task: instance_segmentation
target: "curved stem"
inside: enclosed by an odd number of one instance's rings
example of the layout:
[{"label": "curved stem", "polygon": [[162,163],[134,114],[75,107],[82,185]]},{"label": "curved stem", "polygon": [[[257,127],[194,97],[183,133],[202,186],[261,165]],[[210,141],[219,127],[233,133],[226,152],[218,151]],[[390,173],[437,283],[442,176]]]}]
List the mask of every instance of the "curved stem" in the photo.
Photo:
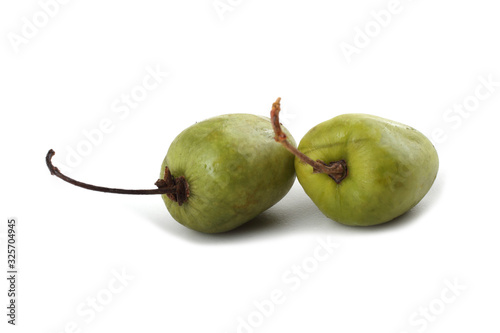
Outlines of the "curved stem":
[{"label": "curved stem", "polygon": [[300,151],[287,140],[287,136],[283,131],[279,119],[279,112],[281,111],[280,104],[281,99],[279,96],[274,104],[273,102],[271,113],[270,111],[272,125],[275,133],[275,141],[280,143],[288,150],[303,162],[313,166],[313,173],[324,173],[331,177],[339,185],[341,181],[346,178],[348,173],[347,164],[345,160],[335,161],[328,164],[320,160],[315,161]]},{"label": "curved stem", "polygon": [[76,186],[95,191],[111,193],[124,194],[147,195],[155,194],[159,194],[176,193],[176,187],[165,187],[161,186],[161,181],[157,181],[159,188],[155,189],[141,190],[119,189],[92,185],[75,180],[61,173],[57,167],[52,164],[52,158],[55,153],[51,148],[46,155],[46,162],[51,174],[67,182]]},{"label": "curved stem", "polygon": [[293,154],[298,157],[304,162],[311,165],[315,169],[321,170],[322,165],[313,160],[306,155],[301,152],[295,147],[287,140],[287,136],[282,130],[281,125],[279,121],[279,112],[281,111],[280,104],[281,99],[279,96],[275,103],[273,103],[271,113],[271,119],[273,127],[275,134],[275,141],[280,143]]}]

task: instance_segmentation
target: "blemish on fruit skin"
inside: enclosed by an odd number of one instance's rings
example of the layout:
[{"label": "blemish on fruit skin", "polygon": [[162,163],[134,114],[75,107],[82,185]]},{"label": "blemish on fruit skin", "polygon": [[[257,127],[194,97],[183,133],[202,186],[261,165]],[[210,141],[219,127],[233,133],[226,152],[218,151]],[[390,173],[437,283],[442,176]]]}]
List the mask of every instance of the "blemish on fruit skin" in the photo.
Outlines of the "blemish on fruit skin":
[{"label": "blemish on fruit skin", "polygon": [[250,211],[252,207],[259,203],[258,200],[255,199],[255,197],[248,197],[245,201],[244,203],[234,205],[233,208],[235,211],[241,214],[242,213],[247,213],[250,208]]}]

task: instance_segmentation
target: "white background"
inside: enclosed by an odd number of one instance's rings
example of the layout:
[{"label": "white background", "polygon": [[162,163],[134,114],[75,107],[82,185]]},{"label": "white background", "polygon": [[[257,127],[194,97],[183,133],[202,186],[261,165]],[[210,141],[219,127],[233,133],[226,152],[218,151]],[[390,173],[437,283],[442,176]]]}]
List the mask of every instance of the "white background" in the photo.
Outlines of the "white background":
[{"label": "white background", "polygon": [[[0,284],[1,332],[385,332],[498,332],[500,303],[498,188],[498,162],[500,87],[499,6],[492,0],[458,1],[401,0],[395,14],[380,27],[373,15],[391,6],[389,1],[305,1],[223,0],[231,9],[219,15],[211,1],[71,1],[51,7],[52,15],[45,23],[40,2],[24,0],[0,4],[1,216],[1,268],[6,272],[6,221],[10,215],[18,218],[19,271],[18,326],[6,325],[7,283],[3,277]],[[170,217],[160,197],[134,197],[88,192],[51,177],[43,161],[49,147],[57,152],[53,161],[72,177],[100,185],[130,188],[153,188],[169,144],[180,131],[195,122],[220,114],[240,112],[266,115],[277,96],[282,96],[283,122],[298,141],[312,126],[343,113],[364,112],[406,123],[434,139],[440,158],[440,170],[434,186],[419,205],[393,223],[371,228],[346,227],[324,217],[296,183],[286,198],[247,225],[226,234],[206,235],[184,228]],[[170,74],[134,108],[115,113],[122,96],[140,88],[149,67]],[[107,118],[113,126],[75,167],[65,166],[69,150],[85,144],[84,131],[94,131]],[[321,263],[313,256],[321,241],[340,244],[331,254],[321,249]],[[346,58],[340,45],[359,46],[356,53]],[[473,105],[461,115],[452,109],[466,100]],[[113,276],[124,271],[130,279],[121,285]],[[280,304],[269,305],[271,293],[281,293]],[[95,297],[105,303],[94,310],[87,304]],[[367,27],[371,29],[368,43],[358,32]],[[479,78],[496,82],[488,91]],[[477,88],[484,98],[475,106]],[[29,22],[41,26],[30,33]],[[308,275],[294,273],[298,267]],[[438,143],[432,136],[440,131]]]}]

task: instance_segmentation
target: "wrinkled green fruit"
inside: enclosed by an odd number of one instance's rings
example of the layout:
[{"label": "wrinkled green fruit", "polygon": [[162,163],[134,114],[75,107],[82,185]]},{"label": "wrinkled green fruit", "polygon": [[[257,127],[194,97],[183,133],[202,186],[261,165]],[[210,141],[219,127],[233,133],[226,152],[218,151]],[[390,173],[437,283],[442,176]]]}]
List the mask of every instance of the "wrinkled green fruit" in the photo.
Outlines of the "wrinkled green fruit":
[{"label": "wrinkled green fruit", "polygon": [[326,174],[313,173],[313,168],[296,157],[295,166],[298,180],[307,194],[321,211],[329,218],[346,225],[368,226],[387,222],[403,214],[413,207],[424,197],[431,187],[436,177],[438,169],[438,157],[434,146],[423,134],[406,125],[375,116],[363,114],[345,114],[324,122],[311,129],[301,140],[298,149],[313,160],[320,160],[327,163],[346,160],[348,175],[338,184]]},{"label": "wrinkled green fruit", "polygon": [[204,233],[216,233],[231,230],[247,222],[282,199],[290,189],[295,179],[294,156],[283,147],[275,143],[273,130],[269,126],[269,118],[246,114],[230,114],[216,117],[197,123],[181,132],[173,141],[162,164],[160,179],[164,178],[167,165],[173,177],[184,176],[189,186],[189,198],[181,206],[166,195],[161,195],[168,209],[174,219],[185,226]]}]

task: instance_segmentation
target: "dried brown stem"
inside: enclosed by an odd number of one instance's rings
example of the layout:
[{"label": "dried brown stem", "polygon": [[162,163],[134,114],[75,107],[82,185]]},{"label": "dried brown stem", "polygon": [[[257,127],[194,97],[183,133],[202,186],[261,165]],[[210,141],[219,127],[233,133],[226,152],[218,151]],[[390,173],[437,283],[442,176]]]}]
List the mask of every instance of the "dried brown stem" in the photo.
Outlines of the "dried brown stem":
[{"label": "dried brown stem", "polygon": [[324,173],[331,177],[339,185],[341,181],[346,178],[348,173],[347,164],[345,160],[335,161],[328,164],[320,160],[315,161],[300,151],[287,140],[287,136],[283,131],[279,119],[279,112],[281,111],[280,104],[281,98],[279,97],[273,105],[270,113],[271,121],[275,134],[275,141],[280,143],[288,150],[296,156],[303,162],[313,166],[313,173]]},{"label": "dried brown stem", "polygon": [[55,153],[51,148],[46,155],[46,163],[51,174],[73,185],[90,190],[109,193],[139,195],[166,194],[171,199],[177,202],[181,205],[186,201],[189,196],[189,187],[187,182],[184,177],[178,177],[175,179],[171,176],[170,171],[166,167],[165,179],[160,179],[154,184],[159,188],[155,189],[148,189],[144,190],[108,188],[108,187],[97,186],[81,182],[73,179],[60,172],[59,169],[52,164],[52,158]]}]

